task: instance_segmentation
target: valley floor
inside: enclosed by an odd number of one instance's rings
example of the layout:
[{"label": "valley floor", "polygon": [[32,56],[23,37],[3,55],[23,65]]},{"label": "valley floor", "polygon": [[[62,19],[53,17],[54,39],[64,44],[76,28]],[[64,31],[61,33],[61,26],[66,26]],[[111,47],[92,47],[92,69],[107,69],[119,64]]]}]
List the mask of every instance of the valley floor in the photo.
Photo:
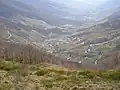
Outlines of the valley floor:
[{"label": "valley floor", "polygon": [[42,64],[35,65],[21,64],[16,62],[0,60],[0,90],[120,90],[120,72],[118,71],[96,71],[78,70],[71,70],[54,65]]}]

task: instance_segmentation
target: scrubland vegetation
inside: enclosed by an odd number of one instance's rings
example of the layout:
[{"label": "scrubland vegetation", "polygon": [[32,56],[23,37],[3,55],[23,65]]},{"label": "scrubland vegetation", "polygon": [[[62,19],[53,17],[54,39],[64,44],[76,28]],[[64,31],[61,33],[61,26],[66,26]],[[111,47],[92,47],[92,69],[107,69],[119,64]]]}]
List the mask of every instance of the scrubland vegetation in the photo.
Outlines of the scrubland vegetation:
[{"label": "scrubland vegetation", "polygon": [[[26,45],[13,44],[5,43],[1,42],[0,45],[1,46],[0,49],[1,49],[0,53],[1,57],[0,62],[0,90],[119,90],[120,88],[120,74],[119,69],[113,70],[100,70],[102,71],[95,69],[88,70],[86,69],[80,68],[81,66],[75,63],[68,61],[65,60],[65,61],[53,55],[48,54],[44,49],[39,49],[41,50],[31,47],[33,46],[28,45],[24,46]],[[116,52],[114,56],[113,58],[115,58],[116,65],[118,64],[117,62],[118,58],[116,55],[118,55]],[[103,63],[106,65],[107,65],[107,63]],[[115,65],[115,63],[112,64]]]},{"label": "scrubland vegetation", "polygon": [[119,90],[120,88],[120,72],[116,70],[112,71],[97,71],[79,70],[72,70],[64,68],[61,67],[56,65],[42,64],[33,65],[25,64],[21,64],[14,61],[10,61],[0,60],[0,90]]}]

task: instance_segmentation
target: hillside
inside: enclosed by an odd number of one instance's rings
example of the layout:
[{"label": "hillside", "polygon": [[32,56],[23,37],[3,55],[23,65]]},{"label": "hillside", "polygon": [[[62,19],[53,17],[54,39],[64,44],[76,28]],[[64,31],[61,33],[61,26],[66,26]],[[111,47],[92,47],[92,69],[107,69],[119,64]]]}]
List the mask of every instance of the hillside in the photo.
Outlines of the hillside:
[{"label": "hillside", "polygon": [[120,81],[120,72],[118,71],[93,71],[75,70],[71,70],[59,67],[60,66],[50,65],[40,64],[34,65],[22,64],[11,61],[8,61],[0,60],[0,89],[3,90],[23,90],[58,90],[118,90],[120,89],[119,85],[120,85],[119,79]]},{"label": "hillside", "polygon": [[120,0],[0,0],[0,90],[120,90]]},{"label": "hillside", "polygon": [[[111,0],[99,1],[95,3],[91,2],[95,0],[85,1],[76,1],[70,0],[72,1],[68,3],[67,4],[68,0],[63,1],[49,0],[37,0],[33,1],[25,0],[0,0],[0,40],[10,44],[9,48],[13,46],[11,45],[21,48],[20,44],[25,45],[30,45],[38,49],[45,48],[46,52],[56,57],[60,57],[56,63],[56,58],[54,64],[58,64],[65,65],[69,66],[68,63],[76,68],[105,69],[119,69],[120,61],[119,63],[119,59],[120,31],[120,25],[119,27],[120,22],[119,17],[120,19],[120,9],[119,0]],[[109,58],[110,58],[111,61],[110,63],[105,63],[107,62]],[[109,56],[115,55],[115,57],[111,57]],[[111,62],[114,62],[115,64],[111,64]],[[116,58],[117,57],[117,63],[116,65]],[[75,8],[73,6],[76,4]],[[43,53],[42,56],[44,55]]]},{"label": "hillside", "polygon": [[[57,47],[59,47],[59,49],[57,49],[57,53],[60,53],[60,55],[68,58],[68,60],[73,60],[79,63],[82,63],[83,65],[83,67],[93,68],[97,66],[97,67],[102,68],[104,67],[100,65],[103,64],[105,60],[106,59],[113,54],[114,57],[114,53],[118,53],[115,51],[119,51],[120,49],[115,47],[119,47],[120,43],[119,40],[120,42],[120,19],[119,21],[120,13],[120,8],[117,8],[115,12],[109,16],[101,20],[96,22],[96,23],[89,25],[84,25],[83,27],[81,26],[79,30],[71,35],[67,36],[69,37],[64,38],[64,43],[60,43]],[[114,62],[115,58],[112,58],[111,56],[111,62]],[[116,66],[112,66],[108,68],[116,68]],[[119,57],[119,52],[117,55],[116,57]],[[105,65],[106,67],[107,69],[107,65]],[[119,66],[120,63],[118,63]],[[119,62],[119,58],[118,61]]]},{"label": "hillside", "polygon": [[[24,0],[24,2],[17,0],[0,0],[0,28],[1,26],[0,33],[0,39],[3,39],[8,42],[20,43],[24,44],[28,43],[28,41],[33,44],[33,43],[39,46],[39,43],[44,43],[45,40],[49,38],[56,37],[61,37],[61,35],[71,34],[73,29],[72,29],[68,31],[67,30],[72,27],[72,26],[78,24],[78,22],[71,19],[64,19],[65,16],[66,18],[66,15],[72,15],[68,12],[66,12],[61,9],[65,6],[64,5],[62,6],[55,3],[49,1],[45,1],[41,0],[37,2],[36,0],[36,3],[40,4],[41,7],[35,7],[35,2],[33,3],[31,1],[31,4],[29,3],[26,4],[27,0],[26,3]],[[68,24],[68,26],[63,27],[63,25],[65,25]],[[58,15],[53,15],[50,13],[56,14]],[[30,5],[33,4],[34,4],[34,5]],[[73,25],[71,25],[72,23]],[[58,9],[55,9],[56,8]]]},{"label": "hillside", "polygon": [[[57,24],[55,25],[64,24],[69,22],[71,23],[76,21],[68,19],[65,19],[63,18],[68,16],[66,15],[71,15],[68,11],[68,13],[61,10],[60,9],[63,9],[61,8],[65,6],[60,6],[59,8],[59,3],[55,8],[55,4],[49,1],[45,1],[41,0],[37,1],[37,0],[33,2],[30,3],[29,1],[25,0],[27,1],[23,0],[25,1],[13,0],[0,0],[0,4],[1,8],[0,16],[7,18],[10,18],[15,17],[19,15],[33,19],[42,20],[46,22],[47,23],[54,25]],[[53,13],[53,15],[48,15],[51,13]],[[59,9],[55,9],[56,8],[57,8]],[[29,3],[27,3],[28,1]],[[38,6],[37,4],[38,2]],[[44,6],[45,5],[47,6]]]}]

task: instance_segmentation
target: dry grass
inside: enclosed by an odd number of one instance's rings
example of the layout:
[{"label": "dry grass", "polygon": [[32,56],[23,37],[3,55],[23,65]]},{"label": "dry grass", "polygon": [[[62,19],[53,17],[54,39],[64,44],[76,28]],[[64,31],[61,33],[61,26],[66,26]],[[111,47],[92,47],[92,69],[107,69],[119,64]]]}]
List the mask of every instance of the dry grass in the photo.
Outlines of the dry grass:
[{"label": "dry grass", "polygon": [[0,90],[120,90],[120,72],[118,71],[87,71],[71,70],[57,66],[44,64],[34,65],[22,64],[14,62],[1,60],[0,63]]}]

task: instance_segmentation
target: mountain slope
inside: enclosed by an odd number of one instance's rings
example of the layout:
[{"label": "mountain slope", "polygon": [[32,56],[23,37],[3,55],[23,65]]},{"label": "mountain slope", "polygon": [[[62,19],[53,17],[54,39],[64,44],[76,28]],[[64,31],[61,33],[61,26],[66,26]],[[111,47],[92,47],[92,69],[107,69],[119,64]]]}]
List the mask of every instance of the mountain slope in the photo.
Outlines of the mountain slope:
[{"label": "mountain slope", "polygon": [[56,2],[52,2],[51,0],[44,0],[46,1],[42,0],[37,0],[28,2],[30,1],[28,0],[22,0],[21,2],[25,3],[26,4],[36,8],[38,13],[40,13],[38,14],[48,20],[50,24],[56,25],[67,24],[65,23],[71,24],[75,24],[73,25],[78,24],[81,22],[75,20],[72,18],[73,16],[71,12],[67,11],[68,9],[67,10],[68,7],[67,6]]},{"label": "mountain slope", "polygon": [[0,10],[0,14],[2,17],[9,18],[19,15],[20,15],[32,18],[42,19],[40,16],[36,15],[34,11],[31,12],[32,8],[31,8],[28,6],[22,3],[17,1],[11,0],[7,1],[9,0],[0,0],[0,8],[1,6]]},{"label": "mountain slope", "polygon": [[87,71],[71,70],[54,65],[41,64],[37,65],[29,65],[17,63],[18,62],[0,60],[0,75],[1,79],[0,84],[0,89],[3,90],[12,90],[16,89],[16,90],[20,89],[29,90],[57,90],[69,90],[67,89],[76,90],[109,90],[113,89],[115,90],[119,90],[119,82],[120,72],[118,71]]},{"label": "mountain slope", "polygon": [[[97,65],[101,64],[101,60],[105,57],[107,53],[112,52],[117,45],[119,45],[120,35],[120,25],[119,27],[120,21],[119,22],[120,14],[119,1],[117,0],[107,0],[99,4],[100,5],[89,2],[88,4],[86,1],[82,1],[77,4],[83,4],[82,8],[76,8],[78,7],[73,8],[73,6],[65,5],[68,3],[60,3],[63,1],[57,2],[59,1],[49,0],[37,0],[33,1],[25,0],[0,0],[0,39],[1,39],[7,42],[17,43],[24,44],[30,44],[36,46],[34,47],[39,47],[46,48],[48,52],[66,59],[71,60],[76,63],[78,64],[82,64],[83,67],[91,68],[100,67]],[[92,4],[95,7],[91,7]]]},{"label": "mountain slope", "polygon": [[[85,25],[78,30],[78,32],[76,32],[72,35],[68,36],[64,41],[65,42],[60,44],[57,46],[61,49],[58,49],[57,53],[64,56],[65,58],[66,56],[68,60],[73,60],[77,62],[82,64],[83,67],[93,68],[97,67],[100,68],[104,68],[104,59],[106,62],[106,57],[112,55],[109,53],[114,53],[115,51],[114,52],[115,47],[119,47],[120,43],[119,41],[120,41],[120,8],[117,8],[116,11],[105,18],[96,22],[91,25]],[[115,67],[114,64],[112,68],[116,69],[116,65]],[[113,63],[115,59],[112,59],[112,61]],[[107,65],[105,65],[106,67],[107,69]],[[117,50],[119,51],[118,48]],[[108,55],[109,54],[111,55]]]}]

